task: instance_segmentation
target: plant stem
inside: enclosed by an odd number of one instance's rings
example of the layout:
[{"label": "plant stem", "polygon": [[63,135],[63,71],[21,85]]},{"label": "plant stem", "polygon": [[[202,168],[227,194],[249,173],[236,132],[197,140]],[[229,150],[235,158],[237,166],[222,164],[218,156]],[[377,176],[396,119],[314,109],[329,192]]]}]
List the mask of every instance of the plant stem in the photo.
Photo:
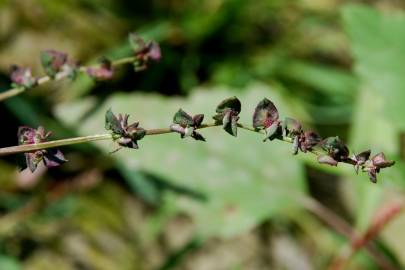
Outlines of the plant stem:
[{"label": "plant stem", "polygon": [[[30,152],[50,148],[75,144],[85,143],[94,141],[105,140],[113,140],[113,136],[109,133],[105,133],[107,134],[102,134],[80,137],[57,140],[34,144],[30,144],[22,145],[0,148],[0,156],[10,155],[19,153]],[[160,128],[156,129],[152,129],[146,130],[146,135],[158,135],[171,133],[175,132],[168,128]],[[238,123],[238,127],[246,130],[252,132],[263,134],[263,130],[258,130],[248,125]],[[221,124],[213,123],[207,124],[202,124],[196,129],[202,129],[214,127],[221,126]],[[291,138],[286,137],[276,138],[277,139],[289,143],[293,142]],[[349,164],[353,165],[353,161],[349,159],[340,161],[340,162]],[[318,156],[320,153],[314,149],[309,152]]]},{"label": "plant stem", "polygon": [[4,148],[0,148],[0,156],[5,156],[7,155],[34,151],[68,145],[84,143],[93,141],[113,139],[111,134],[99,134],[97,135],[93,135],[81,137],[72,138],[50,141],[41,143],[33,144],[28,144],[9,147]]},{"label": "plant stem", "polygon": [[[8,155],[34,151],[51,148],[75,144],[85,143],[94,141],[105,140],[112,140],[113,138],[110,133],[105,133],[107,134],[102,134],[80,137],[64,139],[45,142],[41,143],[21,145],[2,148],[0,148],[0,156],[4,156]],[[169,128],[160,128],[156,129],[152,129],[146,130],[146,135],[157,135],[170,133],[174,132]],[[221,124],[211,123],[209,124],[203,124],[197,128],[202,129],[214,127],[218,126]],[[239,127],[246,130],[260,133],[260,131],[254,129],[246,125],[238,124]],[[122,60],[129,61],[128,59],[120,59]]]},{"label": "plant stem", "polygon": [[[0,102],[7,99],[18,95],[28,90],[28,89],[23,87],[20,87],[16,88],[12,88],[1,93],[0,94]],[[68,77],[69,73],[63,71],[56,74],[54,79],[50,78],[49,76],[45,76],[38,78],[37,82],[37,86],[41,85],[53,80],[58,81]],[[115,67],[120,66],[126,64],[133,63],[136,59],[135,55],[134,56],[128,57],[116,60],[112,62],[112,66]],[[78,68],[78,71],[82,73],[87,73],[88,68],[94,68],[99,67],[100,64],[90,66],[86,67],[87,66],[82,66]]]}]

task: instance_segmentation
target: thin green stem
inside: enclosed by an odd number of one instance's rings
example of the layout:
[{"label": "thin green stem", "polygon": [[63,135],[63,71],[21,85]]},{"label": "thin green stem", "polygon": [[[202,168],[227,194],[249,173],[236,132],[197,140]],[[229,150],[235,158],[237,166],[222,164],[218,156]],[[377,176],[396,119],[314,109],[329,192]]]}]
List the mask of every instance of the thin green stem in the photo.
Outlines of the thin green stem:
[{"label": "thin green stem", "polygon": [[[20,87],[16,88],[12,88],[1,93],[0,94],[0,102],[7,99],[18,95],[28,90],[28,89],[23,87]],[[41,85],[53,80],[58,81],[63,79],[69,76],[69,73],[63,71],[56,74],[54,79],[48,76],[43,76],[39,78],[38,78],[36,87],[37,86]],[[135,55],[130,57],[127,57],[113,61],[112,66],[116,67],[121,65],[133,63],[136,59]],[[87,73],[88,68],[94,68],[99,67],[100,64],[94,64],[96,65],[86,66],[82,66],[78,68],[78,71],[82,73]]]},{"label": "thin green stem", "polygon": [[25,92],[26,89],[24,87],[20,87],[18,88],[13,88],[1,93],[0,94],[0,101],[2,101]]},{"label": "thin green stem", "polygon": [[93,135],[81,137],[72,138],[50,141],[41,143],[21,145],[3,148],[0,148],[0,156],[5,156],[7,155],[20,153],[29,152],[45,149],[52,148],[69,145],[76,144],[84,143],[93,141],[106,140],[112,139],[112,134],[99,134],[97,135]]},{"label": "thin green stem", "polygon": [[[80,137],[64,139],[45,142],[41,143],[21,145],[2,148],[0,148],[0,156],[4,156],[8,155],[35,151],[45,149],[52,148],[69,145],[84,143],[95,141],[106,140],[112,140],[113,138],[110,133],[105,133],[107,134],[102,134]],[[146,135],[158,135],[170,133],[174,132],[169,128],[160,128],[158,129],[152,129],[146,130]],[[209,124],[202,124],[198,129],[210,128],[211,127],[219,126],[221,124],[211,123]],[[247,130],[257,132],[259,132],[245,125],[239,124],[240,127]]]},{"label": "thin green stem", "polygon": [[[3,148],[0,148],[0,156],[3,156],[20,153],[29,152],[45,149],[75,144],[85,143],[94,141],[105,140],[113,140],[113,136],[108,133],[106,134],[92,135],[88,136],[57,140],[34,144],[21,145]],[[156,129],[152,129],[146,130],[146,135],[158,135],[171,133],[175,132],[168,128],[160,128]],[[248,125],[238,123],[238,127],[245,130],[252,132],[263,134],[263,131],[254,128]],[[197,129],[203,129],[219,126],[222,124],[212,123],[200,125]],[[280,137],[276,139],[289,143],[292,143],[292,139],[287,137]],[[316,150],[312,150],[308,151],[318,156],[320,154]],[[341,162],[353,165],[349,159],[347,161],[345,160],[341,161]]]}]

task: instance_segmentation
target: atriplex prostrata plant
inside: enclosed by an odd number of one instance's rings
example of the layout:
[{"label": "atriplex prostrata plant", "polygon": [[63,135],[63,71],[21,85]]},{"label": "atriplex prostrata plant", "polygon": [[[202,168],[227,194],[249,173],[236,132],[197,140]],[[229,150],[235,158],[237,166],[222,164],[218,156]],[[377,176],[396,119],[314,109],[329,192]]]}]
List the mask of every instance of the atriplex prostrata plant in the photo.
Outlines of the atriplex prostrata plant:
[{"label": "atriplex prostrata plant", "polygon": [[[297,120],[290,118],[280,120],[278,111],[273,102],[266,98],[259,102],[254,112],[252,127],[238,123],[242,105],[238,98],[232,97],[222,101],[216,108],[216,115],[213,116],[214,122],[209,124],[203,124],[204,114],[199,114],[192,116],[181,109],[174,115],[172,124],[167,128],[146,130],[140,127],[138,122],[128,124],[129,114],[115,116],[111,109],[106,112],[105,127],[111,133],[52,141],[47,141],[50,135],[42,126],[35,129],[28,127],[21,127],[18,132],[19,145],[0,149],[0,156],[24,152],[26,165],[33,173],[42,161],[47,167],[54,167],[66,162],[62,152],[50,148],[99,140],[112,140],[116,142],[120,149],[124,147],[138,149],[138,141],[145,136],[175,132],[180,134],[181,138],[190,137],[205,142],[205,138],[196,130],[210,127],[221,126],[229,134],[236,137],[238,128],[265,134],[263,141],[276,139],[292,143],[292,151],[294,155],[299,152],[311,152],[317,155],[318,162],[335,166],[340,162],[347,163],[354,166],[356,173],[360,170],[367,173],[371,181],[375,183],[380,169],[392,166],[394,162],[386,159],[384,153],[379,153],[370,158],[371,151],[369,150],[349,156],[349,148],[337,137],[329,137],[323,140],[315,131],[304,131],[301,125]],[[52,80],[59,80],[67,77],[75,80],[78,73],[84,73],[97,80],[109,80],[114,76],[114,67],[128,63],[132,63],[136,72],[147,68],[149,61],[157,61],[162,57],[159,45],[153,41],[146,42],[136,34],[129,34],[129,41],[133,51],[133,56],[113,61],[103,57],[100,64],[88,67],[80,66],[75,62],[69,59],[67,54],[53,50],[46,50],[41,53],[41,63],[47,75],[39,78],[33,76],[30,68],[13,66],[11,76],[13,88],[0,94],[0,101],[19,94],[36,86]]]},{"label": "atriplex prostrata plant", "polygon": [[241,102],[234,96],[221,102],[216,109],[217,114],[213,116],[214,122],[203,124],[204,114],[197,114],[192,116],[181,109],[174,115],[172,124],[166,128],[145,130],[136,122],[128,124],[129,114],[115,116],[111,109],[107,110],[105,117],[105,127],[110,133],[52,141],[46,141],[50,134],[45,132],[43,128],[34,129],[26,127],[19,128],[18,136],[20,145],[6,148],[0,148],[0,156],[19,153],[25,153],[27,166],[33,172],[39,163],[43,162],[46,166],[51,167],[59,165],[66,161],[60,151],[46,149],[67,145],[100,140],[111,140],[117,143],[119,149],[124,147],[138,149],[138,141],[149,135],[155,135],[175,132],[180,134],[182,138],[190,137],[196,140],[205,141],[205,139],[197,130],[218,126],[222,126],[225,131],[233,136],[237,136],[237,129],[241,128],[250,131],[264,134],[264,141],[272,141],[276,139],[287,142],[292,143],[292,153],[296,154],[300,151],[304,153],[309,152],[316,154],[319,163],[337,166],[339,162],[346,163],[354,166],[356,174],[360,170],[367,173],[373,183],[377,183],[377,173],[382,169],[394,165],[394,161],[387,160],[383,152],[379,153],[370,158],[371,154],[369,150],[350,156],[348,147],[336,136],[323,139],[314,131],[304,131],[301,124],[297,120],[290,118],[280,119],[278,111],[273,102],[266,98],[259,102],[253,114],[252,127],[238,122],[241,109]]},{"label": "atriplex prostrata plant", "polygon": [[11,86],[12,88],[4,92],[0,93],[0,101],[7,99],[20,94],[37,86],[48,82],[52,80],[59,80],[66,78],[75,79],[79,73],[87,74],[95,80],[99,81],[112,79],[114,72],[114,68],[124,64],[133,64],[135,72],[146,69],[150,61],[158,61],[161,57],[161,53],[159,45],[154,41],[146,41],[136,34],[129,34],[129,42],[133,51],[133,55],[128,57],[112,61],[105,57],[101,59],[99,64],[87,67],[78,65],[78,63],[70,59],[66,53],[53,50],[46,50],[41,52],[40,59],[43,68],[46,75],[41,77],[34,77],[31,71],[31,68],[14,65],[11,68],[11,74],[10,78],[12,82]]}]

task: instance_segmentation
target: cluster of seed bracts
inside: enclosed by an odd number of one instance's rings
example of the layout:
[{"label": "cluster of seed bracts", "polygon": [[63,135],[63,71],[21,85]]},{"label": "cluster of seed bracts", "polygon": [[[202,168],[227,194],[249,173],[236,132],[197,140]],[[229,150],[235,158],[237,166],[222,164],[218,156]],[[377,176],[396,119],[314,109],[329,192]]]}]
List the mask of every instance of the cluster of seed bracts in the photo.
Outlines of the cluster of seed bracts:
[{"label": "cluster of seed bracts", "polygon": [[[304,131],[301,124],[297,120],[286,117],[282,122],[277,109],[273,102],[264,97],[256,106],[253,116],[253,128],[257,131],[263,130],[265,134],[264,141],[278,139],[291,142],[293,155],[296,155],[300,151],[305,153],[309,151],[313,152],[317,154],[319,163],[335,166],[340,162],[351,164],[355,167],[356,174],[360,170],[367,172],[371,181],[375,183],[377,180],[377,173],[383,168],[392,166],[395,162],[386,159],[384,154],[380,153],[370,158],[370,150],[349,157],[349,149],[338,136],[322,139],[320,135],[313,131]],[[241,111],[241,103],[235,96],[222,101],[216,108],[216,114],[213,118],[216,124],[222,125],[224,130],[233,136],[237,136],[237,131],[239,116],[238,116]],[[182,138],[189,136],[199,140],[206,140],[196,130],[201,124],[204,116],[200,114],[192,117],[180,109],[175,115],[170,130],[180,133]]]},{"label": "cluster of seed bracts", "polygon": [[[42,161],[46,167],[55,167],[61,165],[67,161],[64,157],[63,153],[56,149],[44,149],[35,151],[24,153],[25,159],[25,163],[22,167],[24,170],[27,166],[33,173]],[[35,144],[45,142],[47,141],[51,134],[51,132],[45,132],[45,129],[40,126],[37,130],[30,127],[24,126],[19,128],[18,133],[18,141],[19,145]]]},{"label": "cluster of seed bracts", "polygon": [[133,63],[135,71],[140,71],[146,69],[149,61],[159,61],[161,57],[161,51],[160,47],[158,43],[154,41],[149,41],[147,42],[143,39],[136,33],[130,33],[129,36],[129,41],[130,45],[136,56],[136,61]]},{"label": "cluster of seed bracts", "polygon": [[[380,170],[394,165],[394,161],[387,160],[383,152],[379,153],[370,158],[371,151],[369,150],[351,156],[348,148],[339,137],[330,137],[323,139],[314,131],[304,131],[301,124],[297,120],[287,117],[283,121],[279,119],[279,113],[273,102],[265,98],[256,106],[253,116],[253,128],[257,131],[264,131],[265,135],[264,141],[270,141],[277,139],[292,142],[292,151],[294,155],[300,151],[305,153],[309,151],[317,154],[319,163],[335,166],[340,162],[348,163],[354,166],[356,173],[360,170],[367,173],[371,181],[375,183]],[[128,124],[129,115],[118,114],[118,118],[109,108],[105,116],[105,128],[111,132],[113,140],[121,147],[138,149],[138,142],[147,134],[146,130],[140,127],[138,122]],[[180,108],[173,117],[173,122],[170,126],[170,131],[181,134],[181,138],[190,137],[196,140],[205,141],[204,137],[196,130],[200,128],[212,126],[213,125],[203,125],[204,114],[199,114],[192,116]],[[213,117],[216,125],[221,125],[226,132],[233,136],[237,137],[237,127],[245,127],[238,123],[241,103],[235,96],[221,102],[216,109],[216,113]],[[39,163],[43,161],[46,166],[51,167],[58,166],[66,161],[62,153],[58,150],[39,150],[33,152],[25,153],[26,163],[31,171],[35,171]],[[34,144],[45,142],[51,134],[40,127],[36,130],[28,127],[21,127],[18,132],[19,144]],[[53,66],[56,70],[59,65]],[[59,59],[59,63],[64,62]]]},{"label": "cluster of seed bracts", "polygon": [[113,140],[117,142],[120,147],[125,147],[129,148],[138,149],[139,147],[137,141],[142,139],[146,135],[146,131],[143,128],[139,127],[139,122],[135,122],[131,124],[128,124],[129,114],[123,114],[125,115],[119,114],[117,118],[113,113],[110,108],[106,113],[105,118],[105,128],[113,133],[112,134]]},{"label": "cluster of seed bracts", "polygon": [[[71,79],[75,79],[79,71],[83,70],[96,81],[103,81],[112,79],[114,75],[113,63],[108,59],[104,57],[101,60],[99,65],[97,66],[80,69],[79,65],[75,62],[69,59],[67,54],[65,53],[54,50],[43,50],[40,56],[41,63],[45,73],[52,79],[57,78],[59,74]],[[150,61],[159,61],[161,57],[161,53],[159,45],[154,41],[146,41],[136,34],[130,34],[129,37],[131,47],[132,47],[135,58],[133,64],[136,71],[144,70]],[[15,65],[11,67],[11,74],[10,76],[13,88],[20,88],[29,89],[35,87],[38,83],[38,78],[33,76],[30,68],[20,67]]]},{"label": "cluster of seed bracts", "polygon": [[353,156],[349,158],[349,148],[341,141],[339,137],[330,137],[323,139],[314,131],[303,131],[301,124],[296,120],[291,118],[287,118],[283,121],[279,120],[279,114],[277,109],[271,101],[265,98],[256,107],[253,118],[253,127],[258,130],[263,129],[266,135],[265,140],[272,140],[276,138],[292,141],[293,154],[297,154],[299,149],[303,152],[315,150],[323,152],[318,155],[318,162],[333,166],[337,166],[338,162],[344,162],[354,165],[356,173],[360,170],[367,172],[371,181],[375,183],[377,180],[377,173],[383,168],[392,166],[395,162],[386,159],[384,153],[378,153],[370,159],[371,150],[368,150]]},{"label": "cluster of seed bracts", "polygon": [[198,114],[193,116],[193,117],[181,109],[179,109],[179,111],[175,114],[173,118],[173,122],[170,126],[170,130],[177,133],[181,134],[181,138],[190,137],[194,138],[196,140],[205,141],[205,139],[201,134],[196,131],[196,129],[200,127],[202,123],[204,118],[204,114]]},{"label": "cluster of seed bracts", "polygon": [[239,116],[238,116],[241,111],[241,103],[238,98],[234,97],[232,97],[222,101],[217,107],[216,109],[216,113],[218,113],[212,118],[214,119],[216,124],[220,124],[222,125],[224,130],[231,135],[236,137],[237,135],[237,126],[239,118]]}]

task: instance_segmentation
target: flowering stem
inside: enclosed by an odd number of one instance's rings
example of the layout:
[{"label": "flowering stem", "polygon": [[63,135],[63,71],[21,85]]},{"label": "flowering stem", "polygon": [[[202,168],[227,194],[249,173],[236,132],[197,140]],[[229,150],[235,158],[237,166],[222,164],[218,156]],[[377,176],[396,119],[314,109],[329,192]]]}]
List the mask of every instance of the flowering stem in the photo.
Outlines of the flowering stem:
[{"label": "flowering stem", "polygon": [[[0,148],[0,156],[3,156],[15,154],[35,151],[69,145],[84,143],[95,141],[108,140],[113,140],[113,136],[109,132],[104,134],[100,134],[81,137],[72,138],[50,141],[39,143],[33,144],[29,144]],[[156,129],[152,129],[146,130],[146,135],[158,135],[171,133],[175,132],[168,128],[160,128]],[[248,125],[237,123],[238,127],[246,130],[252,132],[264,134],[263,130],[258,130]],[[207,124],[202,124],[196,129],[201,129],[210,128],[218,126],[221,126],[221,124],[213,123]],[[292,138],[285,137],[276,139],[289,143],[293,143]],[[352,164],[351,160],[343,160],[342,163]],[[320,153],[314,150],[309,151],[310,152],[318,156]]]},{"label": "flowering stem", "polygon": [[[105,133],[107,134],[102,134],[80,137],[64,139],[51,141],[40,143],[34,144],[30,144],[14,146],[10,147],[0,148],[0,156],[4,156],[14,154],[35,151],[50,148],[75,144],[85,143],[94,141],[105,140],[112,140],[113,138],[110,133]],[[157,135],[170,133],[174,132],[169,128],[161,128],[157,129],[152,129],[146,130],[146,135]],[[202,124],[198,129],[210,128],[211,127],[219,126],[221,124],[210,123],[212,124]],[[247,130],[255,132],[259,132],[252,128],[242,124],[238,124],[239,127]]]},{"label": "flowering stem", "polygon": [[14,146],[10,147],[0,148],[0,156],[5,156],[7,155],[34,151],[68,145],[84,143],[93,141],[113,139],[111,134],[99,134],[97,135],[93,135],[81,137],[71,138],[51,141],[33,144],[29,144]]},{"label": "flowering stem", "polygon": [[[12,88],[1,93],[0,94],[0,102],[7,99],[18,95],[24,92],[29,89],[23,87],[19,87],[15,88]],[[58,81],[68,77],[69,73],[63,71],[56,74],[54,79],[48,76],[45,76],[38,78],[37,82],[37,86],[41,85],[53,80]],[[136,57],[135,56],[131,56],[116,60],[111,63],[113,67],[121,66],[121,65],[133,63],[136,59]],[[99,67],[100,64],[90,66],[86,67],[87,66],[82,66],[78,68],[78,71],[82,73],[86,73],[89,68],[94,68]]]}]

